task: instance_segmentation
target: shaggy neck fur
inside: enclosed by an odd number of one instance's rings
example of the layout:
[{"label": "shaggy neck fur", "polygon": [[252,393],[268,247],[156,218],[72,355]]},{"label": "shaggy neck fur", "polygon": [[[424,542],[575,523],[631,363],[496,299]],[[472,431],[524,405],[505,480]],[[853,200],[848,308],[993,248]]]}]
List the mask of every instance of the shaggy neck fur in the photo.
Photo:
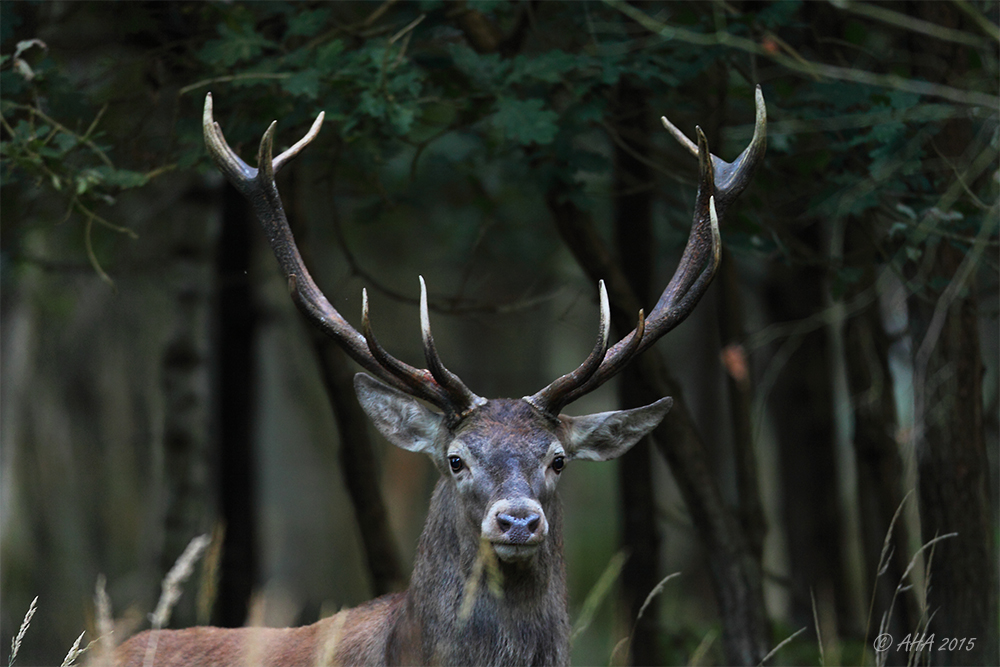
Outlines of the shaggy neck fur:
[{"label": "shaggy neck fur", "polygon": [[[561,532],[561,513],[557,497],[545,510],[550,524],[550,534],[533,558],[525,563],[504,563],[493,558],[491,548],[484,559],[480,555],[479,535],[454,512],[456,490],[450,480],[442,479],[435,488],[427,521],[420,540],[410,588],[407,592],[404,611],[387,647],[389,663],[414,661],[423,664],[510,665],[566,665],[569,659],[569,629]],[[474,588],[473,604],[462,607],[470,588]]]}]

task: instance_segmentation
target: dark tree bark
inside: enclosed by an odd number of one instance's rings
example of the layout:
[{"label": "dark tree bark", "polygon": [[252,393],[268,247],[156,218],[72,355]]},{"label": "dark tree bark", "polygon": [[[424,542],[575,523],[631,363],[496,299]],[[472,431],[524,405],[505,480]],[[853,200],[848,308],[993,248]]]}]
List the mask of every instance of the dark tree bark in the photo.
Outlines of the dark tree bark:
[{"label": "dark tree bark", "polygon": [[[204,217],[194,216],[174,229],[170,248],[171,264],[168,287],[173,292],[176,308],[174,327],[166,344],[161,362],[161,385],[164,402],[164,422],[163,427],[165,510],[164,521],[164,543],[160,555],[159,572],[161,581],[194,536],[210,531],[215,511],[215,503],[209,482],[211,404],[210,389],[210,316],[212,309],[212,251],[215,233]],[[173,627],[191,626],[195,621],[194,595],[188,595],[179,602],[171,617]],[[195,195],[202,198],[203,192],[196,191]]]},{"label": "dark tree bark", "polygon": [[[911,555],[905,522],[901,513],[894,525],[893,520],[903,500],[902,462],[896,440],[898,425],[893,383],[888,357],[890,340],[883,326],[879,303],[876,296],[875,248],[862,229],[871,225],[870,221],[850,220],[845,233],[845,256],[862,269],[863,276],[846,291],[846,300],[867,299],[868,303],[844,324],[844,343],[848,388],[853,419],[853,437],[858,483],[858,501],[864,562],[863,590],[872,609],[866,631],[868,638],[878,635],[882,614],[893,608],[887,631],[893,636],[902,637],[916,627],[918,618],[914,597],[908,593],[896,596],[896,587],[901,582]],[[908,658],[904,652],[889,651],[886,656],[889,664],[905,664]],[[889,551],[882,552],[888,538]]]},{"label": "dark tree bark", "polygon": [[[914,366],[918,436],[917,451],[922,538],[925,543],[942,534],[957,533],[955,537],[941,541],[934,547],[927,600],[929,611],[934,613],[929,630],[950,638],[977,637],[973,650],[932,652],[932,662],[944,665],[1000,665],[997,641],[997,575],[994,536],[996,528],[991,505],[982,413],[982,371],[975,286],[969,284],[967,294],[945,307],[940,294],[936,303],[914,302],[920,334]],[[946,242],[938,246],[932,275],[953,280],[964,254]],[[948,308],[940,332],[927,331],[938,306]]]},{"label": "dark tree bark", "polygon": [[[914,370],[916,441],[922,538],[925,543],[942,534],[957,533],[956,537],[939,542],[934,548],[927,601],[930,613],[935,613],[929,630],[950,638],[977,637],[972,650],[931,652],[933,664],[976,665],[999,665],[996,531],[990,494],[982,408],[982,363],[978,324],[978,306],[974,275],[963,286],[960,268],[966,254],[951,243],[928,244],[922,269],[928,271],[928,286],[938,280],[950,286],[939,292],[931,288],[911,300],[915,322]],[[963,46],[953,43],[923,38],[911,53],[921,56],[913,62],[916,75],[943,84],[961,79],[968,62]],[[933,139],[935,149],[950,162],[961,164],[973,137],[967,119],[953,119]],[[942,3],[912,3],[917,17],[951,29],[962,29],[963,15],[958,6]]]},{"label": "dark tree bark", "polygon": [[[650,288],[653,270],[652,197],[652,177],[649,166],[641,158],[648,159],[650,126],[646,91],[623,78],[618,85],[611,124],[622,143],[616,143],[614,155],[614,223],[620,262],[630,286],[643,303],[650,303]],[[618,464],[619,490],[623,519],[621,541],[622,547],[629,556],[622,571],[621,586],[622,601],[630,623],[634,624],[630,650],[632,664],[644,665],[662,664],[662,658],[658,646],[658,605],[649,605],[639,620],[638,614],[646,598],[659,581],[660,536],[657,530],[655,491],[652,470],[650,437],[645,437],[620,459]],[[621,408],[631,408],[649,404],[659,399],[640,383],[634,368],[626,368],[619,379],[618,392]],[[636,313],[617,312],[614,321],[619,336],[627,335],[635,325]]]},{"label": "dark tree bark", "polygon": [[[820,607],[833,604],[839,628],[850,629],[857,620],[851,609],[849,588],[846,583],[841,551],[843,528],[839,499],[830,343],[826,329],[820,326],[810,326],[780,343],[776,354],[786,355],[769,400],[774,416],[775,434],[779,451],[779,471],[782,484],[782,511],[786,534],[791,584],[793,625],[813,627],[812,596]],[[825,270],[814,266],[784,266],[772,265],[766,297],[770,320],[777,322],[795,323],[815,315],[824,306]],[[799,239],[818,257],[823,256],[816,224],[798,232]]]},{"label": "dark tree bark", "polygon": [[218,279],[216,330],[217,382],[217,429],[219,445],[217,467],[220,513],[225,528],[214,622],[223,627],[241,627],[246,621],[250,598],[257,581],[256,506],[256,484],[253,433],[256,370],[255,357],[256,310],[248,277],[253,234],[258,232],[252,223],[253,217],[244,198],[228,185],[224,190],[222,226],[216,259]]},{"label": "dark tree bark", "polygon": [[762,562],[763,546],[767,530],[766,520],[760,493],[758,468],[754,443],[752,419],[753,390],[749,361],[742,344],[745,338],[743,307],[739,284],[739,274],[731,254],[724,249],[717,279],[718,321],[722,347],[721,352],[726,370],[726,386],[732,431],[735,474],[737,488],[738,516],[752,554],[758,562]]}]

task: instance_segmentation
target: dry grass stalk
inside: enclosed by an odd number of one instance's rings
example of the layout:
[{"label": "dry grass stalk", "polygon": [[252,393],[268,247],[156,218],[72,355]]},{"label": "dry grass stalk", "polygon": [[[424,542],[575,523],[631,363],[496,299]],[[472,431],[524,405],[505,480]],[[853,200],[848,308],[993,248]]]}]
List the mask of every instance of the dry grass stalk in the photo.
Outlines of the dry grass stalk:
[{"label": "dry grass stalk", "polygon": [[96,641],[96,652],[95,661],[99,664],[110,664],[112,654],[115,647],[114,634],[114,625],[111,601],[106,590],[106,579],[103,574],[98,576],[95,588],[94,603],[98,637]]},{"label": "dry grass stalk", "polygon": [[316,652],[316,667],[323,667],[334,664],[334,659],[336,654],[336,650],[342,638],[344,625],[347,618],[346,614],[339,614],[334,617],[334,622],[326,631],[322,640],[322,650]]},{"label": "dry grass stalk", "polygon": [[464,623],[471,616],[483,574],[487,574],[487,585],[491,593],[498,598],[502,595],[502,577],[497,560],[497,556],[488,540],[484,538],[480,540],[480,547],[470,577],[466,582],[463,599],[458,614],[459,620]]},{"label": "dry grass stalk", "polygon": [[763,665],[773,657],[779,650],[792,641],[799,635],[805,631],[808,627],[803,627],[788,637],[777,645],[762,659],[758,665]]},{"label": "dry grass stalk", "polygon": [[680,576],[681,572],[676,572],[668,575],[655,585],[645,599],[638,612],[631,631],[627,637],[617,643],[612,653],[612,661],[620,649],[625,648],[625,658],[627,658],[629,653],[631,644],[634,638],[636,627],[651,603],[663,590],[666,583],[673,578]]},{"label": "dry grass stalk", "polygon": [[196,617],[199,625],[209,625],[211,618],[211,613],[217,596],[221,559],[225,533],[225,528],[223,522],[217,522],[213,529],[211,543],[203,559],[196,605]]},{"label": "dry grass stalk", "polygon": [[689,667],[695,667],[701,664],[707,654],[709,649],[718,637],[719,631],[713,628],[706,634],[689,658],[688,663]]},{"label": "dry grass stalk", "polygon": [[80,645],[85,634],[83,631],[78,637],[70,649],[60,666],[61,667],[73,667],[78,658],[92,646],[90,645],[81,649]]},{"label": "dry grass stalk", "polygon": [[36,596],[30,604],[18,632],[11,643],[12,651],[8,663],[8,667],[12,667],[19,651],[24,637],[30,624],[31,620],[37,609],[37,603],[38,597]]},{"label": "dry grass stalk", "polygon": [[192,574],[195,564],[211,541],[210,535],[205,534],[193,538],[164,579],[162,583],[162,592],[156,608],[151,616],[152,627],[154,631],[148,642],[144,662],[145,667],[152,667],[158,643],[158,630],[162,629],[168,622],[173,609],[182,594],[182,585]]},{"label": "dry grass stalk", "polygon": [[209,544],[211,540],[210,536],[206,534],[193,538],[162,582],[162,592],[156,608],[151,617],[153,627],[158,629],[167,625],[171,614],[182,593],[182,585],[191,576],[195,564]]},{"label": "dry grass stalk", "polygon": [[571,634],[571,641],[584,632],[591,624],[598,608],[605,598],[620,575],[628,556],[625,551],[618,551],[609,561],[607,566],[586,596],[579,615]]}]

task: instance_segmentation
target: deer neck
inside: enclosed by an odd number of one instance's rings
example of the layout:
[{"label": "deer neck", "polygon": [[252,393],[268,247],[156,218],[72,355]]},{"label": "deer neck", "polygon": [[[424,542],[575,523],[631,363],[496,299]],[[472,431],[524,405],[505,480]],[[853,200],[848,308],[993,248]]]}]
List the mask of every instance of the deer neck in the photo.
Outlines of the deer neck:
[{"label": "deer neck", "polygon": [[400,640],[421,644],[420,658],[427,662],[478,664],[563,664],[568,662],[569,624],[566,602],[565,570],[562,551],[561,516],[558,497],[546,511],[549,522],[549,536],[532,559],[522,563],[505,563],[496,559],[492,552],[481,553],[478,527],[474,526],[456,511],[457,501],[454,486],[442,479],[435,488],[424,530],[419,543],[400,634]]}]

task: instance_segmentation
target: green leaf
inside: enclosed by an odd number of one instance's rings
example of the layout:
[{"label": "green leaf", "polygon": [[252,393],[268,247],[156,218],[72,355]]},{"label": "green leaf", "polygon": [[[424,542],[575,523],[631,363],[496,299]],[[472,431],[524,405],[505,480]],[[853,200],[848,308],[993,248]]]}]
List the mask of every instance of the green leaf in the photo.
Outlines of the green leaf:
[{"label": "green leaf", "polygon": [[221,39],[209,40],[198,53],[198,57],[204,62],[224,68],[231,67],[241,61],[251,60],[259,56],[265,48],[274,48],[276,44],[256,32],[255,27],[248,21],[238,25],[234,28],[224,23],[219,25],[219,32]]},{"label": "green leaf", "polygon": [[140,187],[146,184],[149,179],[145,173],[124,169],[117,169],[106,167],[98,167],[94,171],[98,172],[106,183],[122,189],[126,189]]},{"label": "green leaf", "polygon": [[518,55],[513,61],[512,70],[506,80],[506,86],[526,81],[533,82],[557,83],[563,80],[565,74],[577,67],[577,58],[557,49],[552,51],[529,55]]},{"label": "green leaf", "polygon": [[315,35],[326,22],[330,15],[332,10],[326,7],[322,7],[311,11],[307,10],[291,15],[288,21],[288,27],[287,36],[310,36]]},{"label": "green leaf", "polygon": [[76,136],[60,132],[55,136],[54,141],[60,151],[64,153],[68,152],[78,144],[78,140]]},{"label": "green leaf", "polygon": [[448,50],[457,69],[467,75],[479,89],[492,90],[498,87],[501,80],[511,69],[511,62],[502,60],[498,53],[480,55],[470,47],[464,44],[450,44]]},{"label": "green leaf", "polygon": [[287,92],[296,96],[302,96],[312,99],[316,99],[319,93],[320,71],[313,69],[306,69],[293,75],[286,79],[281,80],[281,87]]},{"label": "green leaf", "polygon": [[559,129],[556,123],[558,116],[554,111],[544,108],[543,100],[536,98],[524,100],[500,97],[495,106],[496,112],[493,118],[494,122],[507,139],[523,145],[534,143],[543,144],[551,143]]},{"label": "green leaf", "polygon": [[320,46],[315,52],[315,61],[316,67],[322,71],[331,72],[336,71],[341,63],[342,59],[341,55],[344,50],[344,45],[342,41],[337,39]]}]

